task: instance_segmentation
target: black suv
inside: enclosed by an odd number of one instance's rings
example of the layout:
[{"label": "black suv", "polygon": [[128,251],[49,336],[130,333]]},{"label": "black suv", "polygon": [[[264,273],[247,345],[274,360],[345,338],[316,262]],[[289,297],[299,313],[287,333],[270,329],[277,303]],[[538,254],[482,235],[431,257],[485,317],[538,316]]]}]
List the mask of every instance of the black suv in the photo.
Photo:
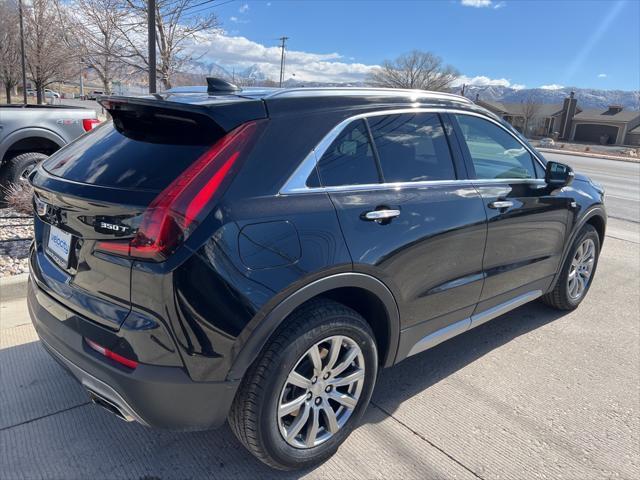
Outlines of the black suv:
[{"label": "black suv", "polygon": [[226,419],[241,442],[262,461],[277,469],[313,466],[332,455],[357,424],[370,399],[379,368],[387,367],[537,298],[565,311],[579,306],[593,280],[606,225],[603,189],[563,164],[547,162],[505,122],[461,96],[433,92],[344,88],[265,90],[242,90],[211,78],[208,89],[164,93],[142,98],[110,97],[100,100],[113,119],[54,154],[34,171],[35,242],[30,256],[29,311],[44,347],[82,383],[94,401],[124,419],[153,427],[204,429],[220,426]]}]

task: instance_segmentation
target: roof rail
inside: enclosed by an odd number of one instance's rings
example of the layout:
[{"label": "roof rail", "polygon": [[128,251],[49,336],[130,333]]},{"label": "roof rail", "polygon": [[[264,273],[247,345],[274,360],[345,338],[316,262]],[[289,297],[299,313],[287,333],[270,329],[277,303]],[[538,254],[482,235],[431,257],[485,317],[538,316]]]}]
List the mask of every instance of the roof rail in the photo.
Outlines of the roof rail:
[{"label": "roof rail", "polygon": [[266,96],[269,98],[296,96],[301,93],[322,92],[339,94],[343,94],[347,92],[353,95],[368,95],[373,93],[377,93],[390,96],[405,96],[412,95],[416,96],[456,100],[464,103],[473,104],[473,101],[463,96],[455,94],[442,92],[437,92],[425,90],[369,87],[296,87],[279,90]]}]

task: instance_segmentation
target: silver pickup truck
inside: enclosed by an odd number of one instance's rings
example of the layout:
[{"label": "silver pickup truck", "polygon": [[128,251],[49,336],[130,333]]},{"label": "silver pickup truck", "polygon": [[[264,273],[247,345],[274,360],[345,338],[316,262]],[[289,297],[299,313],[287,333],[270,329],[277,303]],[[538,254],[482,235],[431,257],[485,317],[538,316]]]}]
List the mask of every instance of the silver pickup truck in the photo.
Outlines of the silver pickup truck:
[{"label": "silver pickup truck", "polygon": [[18,182],[27,175],[36,163],[50,155],[79,136],[92,129],[99,121],[95,111],[81,107],[38,105],[4,105],[0,106],[0,203],[4,198],[5,189],[11,184]]}]

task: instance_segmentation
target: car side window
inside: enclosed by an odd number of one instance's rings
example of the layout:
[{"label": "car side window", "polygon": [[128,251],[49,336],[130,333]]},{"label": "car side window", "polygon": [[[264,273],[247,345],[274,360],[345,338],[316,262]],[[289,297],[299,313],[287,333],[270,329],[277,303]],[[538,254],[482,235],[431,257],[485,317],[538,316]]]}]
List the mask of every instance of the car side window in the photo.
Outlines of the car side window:
[{"label": "car side window", "polygon": [[400,182],[409,182],[456,179],[456,174],[448,143],[439,116],[434,113],[412,113],[408,114],[389,115],[369,117],[368,121],[380,161],[381,168],[385,183]]},{"label": "car side window", "polygon": [[472,163],[475,170],[476,178],[481,179],[525,179],[537,177],[534,167],[533,159],[527,149],[511,135],[501,128],[486,120],[475,116],[456,114],[456,118],[469,151]]},{"label": "car side window", "polygon": [[364,120],[358,120],[348,124],[318,161],[318,172],[323,186],[335,186],[369,184],[378,183],[380,181],[376,165],[376,161]]}]

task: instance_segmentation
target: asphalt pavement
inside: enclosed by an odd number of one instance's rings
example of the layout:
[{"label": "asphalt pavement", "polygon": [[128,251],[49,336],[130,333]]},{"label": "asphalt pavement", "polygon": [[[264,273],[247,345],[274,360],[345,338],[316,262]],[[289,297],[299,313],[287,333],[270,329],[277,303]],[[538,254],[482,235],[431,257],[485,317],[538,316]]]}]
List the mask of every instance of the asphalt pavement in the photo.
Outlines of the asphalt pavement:
[{"label": "asphalt pavement", "polygon": [[605,200],[609,217],[640,223],[640,163],[556,153],[543,152],[544,157],[550,160],[566,163],[572,167],[577,172],[585,174],[604,187],[606,194]]}]

